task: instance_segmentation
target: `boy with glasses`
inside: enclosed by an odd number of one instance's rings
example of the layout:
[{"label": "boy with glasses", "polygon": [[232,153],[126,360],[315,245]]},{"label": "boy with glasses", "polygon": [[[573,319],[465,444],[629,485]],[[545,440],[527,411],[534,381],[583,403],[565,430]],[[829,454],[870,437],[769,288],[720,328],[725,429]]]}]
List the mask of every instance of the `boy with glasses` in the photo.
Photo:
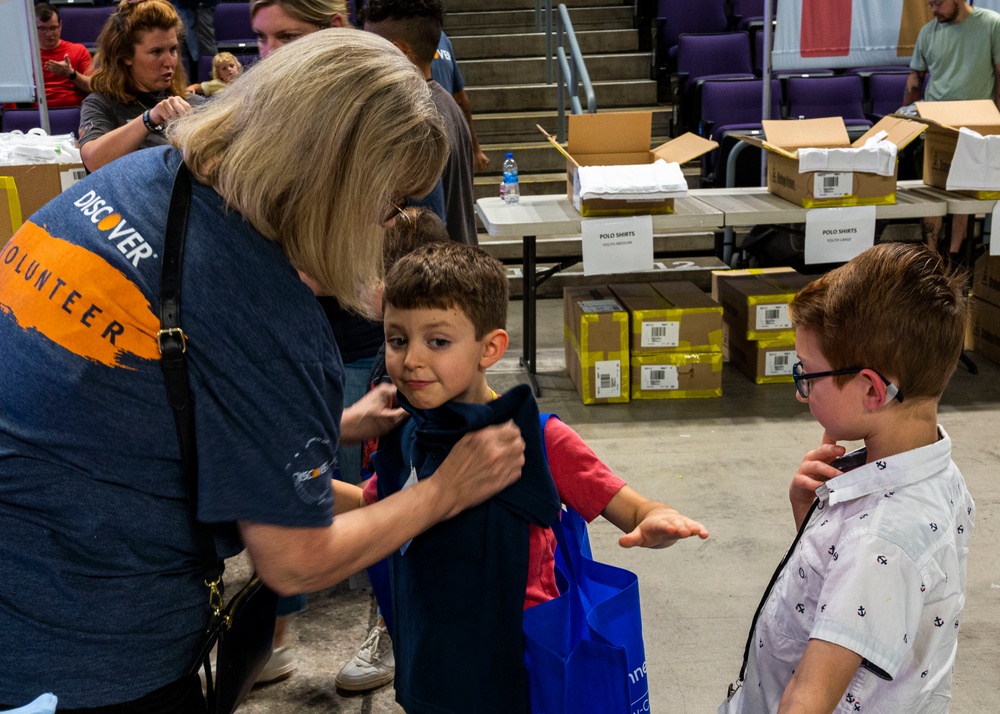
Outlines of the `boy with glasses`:
[{"label": "boy with glasses", "polygon": [[[951,457],[951,440],[937,422],[937,404],[957,364],[963,345],[966,310],[962,277],[951,273],[941,257],[922,245],[880,244],[802,289],[789,307],[800,361],[793,371],[798,399],[806,403],[824,430],[821,446],[805,455],[788,492],[799,534],[772,580],[751,629],[738,686],[719,712],[947,712],[965,594],[967,557],[976,505]],[[865,446],[847,455],[838,441],[863,441]]]},{"label": "boy with glasses", "polygon": [[84,45],[61,40],[61,23],[58,8],[46,3],[40,3],[35,6],[36,24],[44,72],[43,74],[47,103],[50,108],[63,108],[80,106],[84,97],[90,93],[91,55]]}]

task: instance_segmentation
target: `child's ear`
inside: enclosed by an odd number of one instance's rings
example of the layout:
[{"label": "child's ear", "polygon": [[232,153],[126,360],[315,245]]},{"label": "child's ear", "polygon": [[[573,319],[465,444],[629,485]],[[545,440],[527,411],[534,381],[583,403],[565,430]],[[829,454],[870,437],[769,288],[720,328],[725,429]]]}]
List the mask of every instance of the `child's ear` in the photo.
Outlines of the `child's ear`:
[{"label": "child's ear", "polygon": [[881,377],[874,370],[868,369],[863,369],[858,376],[867,382],[863,399],[866,411],[873,412],[885,406],[891,401],[893,397],[887,394],[887,386]]},{"label": "child's ear", "polygon": [[480,362],[480,368],[484,370],[494,365],[504,355],[509,344],[509,335],[504,329],[496,329],[487,334],[483,340],[484,348],[484,352]]}]

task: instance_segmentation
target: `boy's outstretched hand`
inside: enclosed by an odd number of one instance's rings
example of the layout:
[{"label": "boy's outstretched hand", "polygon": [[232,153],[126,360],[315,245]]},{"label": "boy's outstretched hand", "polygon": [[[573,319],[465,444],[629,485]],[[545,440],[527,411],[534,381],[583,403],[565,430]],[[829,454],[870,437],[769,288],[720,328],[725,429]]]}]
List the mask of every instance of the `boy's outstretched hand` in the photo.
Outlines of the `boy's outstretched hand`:
[{"label": "boy's outstretched hand", "polygon": [[626,485],[614,496],[602,512],[603,516],[625,533],[619,540],[620,546],[628,548],[634,547],[663,548],[668,547],[680,539],[697,535],[704,540],[709,536],[708,530],[700,523],[683,515],[668,505],[648,499]]},{"label": "boy's outstretched hand", "polygon": [[842,473],[830,464],[845,453],[845,448],[839,445],[824,431],[821,445],[806,454],[795,475],[789,488],[789,496],[797,529],[799,529],[815,498],[815,490],[821,484]]},{"label": "boy's outstretched hand", "polygon": [[673,545],[677,540],[697,535],[704,540],[709,537],[708,529],[700,523],[683,515],[673,508],[652,501],[653,506],[632,531],[620,537],[619,546],[627,548],[633,547],[664,548]]}]

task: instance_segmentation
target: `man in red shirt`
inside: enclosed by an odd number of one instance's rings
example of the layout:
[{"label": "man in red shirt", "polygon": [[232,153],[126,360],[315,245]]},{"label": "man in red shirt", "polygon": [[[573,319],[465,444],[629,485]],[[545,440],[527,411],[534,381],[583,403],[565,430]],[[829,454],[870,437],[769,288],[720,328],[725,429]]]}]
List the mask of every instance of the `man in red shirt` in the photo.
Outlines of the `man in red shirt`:
[{"label": "man in red shirt", "polygon": [[83,45],[62,40],[60,35],[61,29],[61,22],[58,9],[46,3],[35,5],[36,21],[44,73],[44,81],[47,103],[50,108],[77,107],[90,91],[91,55]]}]

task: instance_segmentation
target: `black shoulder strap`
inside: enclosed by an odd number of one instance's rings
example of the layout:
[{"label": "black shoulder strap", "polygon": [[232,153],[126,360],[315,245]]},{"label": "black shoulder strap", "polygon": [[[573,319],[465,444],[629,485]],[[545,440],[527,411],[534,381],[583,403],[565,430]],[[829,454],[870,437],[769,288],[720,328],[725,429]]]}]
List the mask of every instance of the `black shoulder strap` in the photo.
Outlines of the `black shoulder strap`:
[{"label": "black shoulder strap", "polygon": [[161,328],[157,336],[169,403],[173,411],[180,450],[182,465],[187,483],[197,546],[207,584],[217,582],[221,574],[215,543],[209,528],[198,521],[197,512],[198,494],[198,471],[193,406],[189,391],[186,357],[187,338],[180,326],[180,311],[182,263],[191,199],[191,176],[183,161],[179,167],[173,184],[165,232],[160,289],[160,316]]}]

